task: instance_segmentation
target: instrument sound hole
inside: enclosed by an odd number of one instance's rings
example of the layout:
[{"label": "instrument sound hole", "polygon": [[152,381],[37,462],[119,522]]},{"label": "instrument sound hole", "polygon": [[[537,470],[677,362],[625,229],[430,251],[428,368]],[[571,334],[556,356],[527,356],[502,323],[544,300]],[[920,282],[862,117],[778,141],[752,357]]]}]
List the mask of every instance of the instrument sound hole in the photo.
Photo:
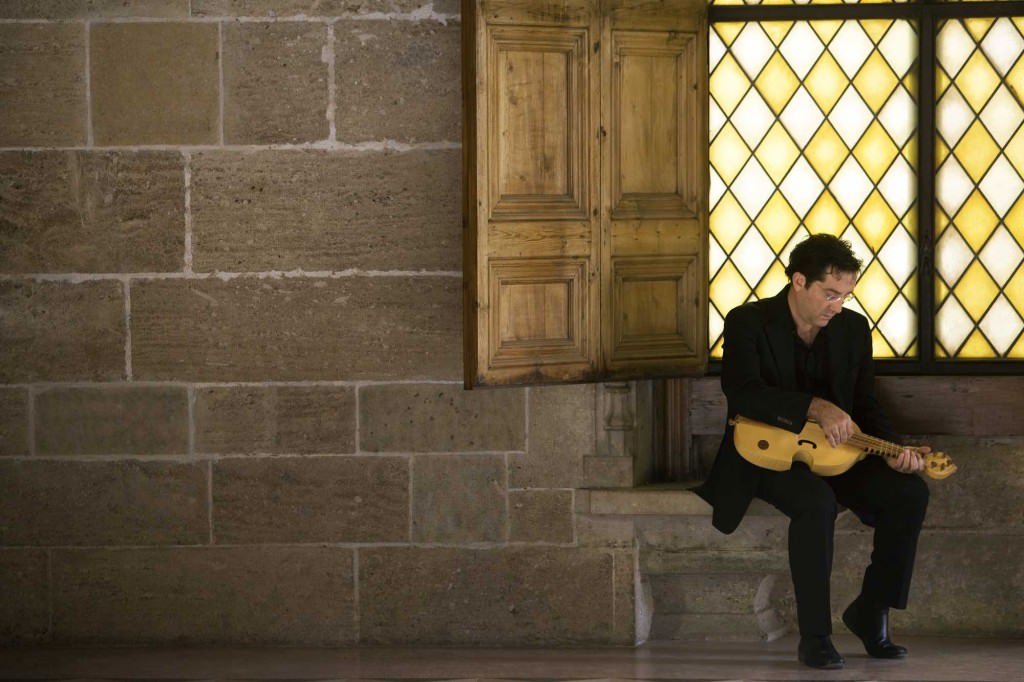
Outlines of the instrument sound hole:
[{"label": "instrument sound hole", "polygon": [[760,450],[768,450],[770,446],[769,442],[763,439],[758,441],[757,445]]}]

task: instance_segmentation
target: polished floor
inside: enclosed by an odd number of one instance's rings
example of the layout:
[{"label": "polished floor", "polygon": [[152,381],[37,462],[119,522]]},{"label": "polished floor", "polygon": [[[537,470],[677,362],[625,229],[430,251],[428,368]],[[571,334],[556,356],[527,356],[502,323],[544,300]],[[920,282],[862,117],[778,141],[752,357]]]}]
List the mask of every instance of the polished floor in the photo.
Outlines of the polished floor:
[{"label": "polished floor", "polygon": [[845,668],[838,671],[818,671],[799,665],[795,659],[796,637],[787,637],[772,643],[654,642],[635,648],[523,649],[372,647],[344,649],[236,648],[84,649],[30,648],[0,650],[0,680],[59,680],[210,681],[272,680],[296,682],[339,680],[426,680],[558,682],[608,680],[764,681],[805,680],[920,682],[1024,682],[1024,639],[901,638],[912,654],[903,661],[882,661],[868,658],[850,635],[837,636],[834,642],[847,659]]}]

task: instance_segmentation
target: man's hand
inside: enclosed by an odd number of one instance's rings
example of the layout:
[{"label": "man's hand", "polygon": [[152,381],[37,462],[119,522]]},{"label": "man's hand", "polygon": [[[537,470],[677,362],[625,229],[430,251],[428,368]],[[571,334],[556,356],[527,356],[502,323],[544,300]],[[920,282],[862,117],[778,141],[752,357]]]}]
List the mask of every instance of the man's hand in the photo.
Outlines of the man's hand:
[{"label": "man's hand", "polygon": [[929,446],[921,446],[919,447],[907,447],[902,450],[897,457],[886,457],[885,460],[891,468],[902,473],[914,473],[922,471],[925,465],[923,455],[932,451]]},{"label": "man's hand", "polygon": [[814,397],[808,409],[807,416],[819,424],[826,436],[830,445],[834,447],[848,440],[857,432],[852,418],[847,413],[830,401]]}]

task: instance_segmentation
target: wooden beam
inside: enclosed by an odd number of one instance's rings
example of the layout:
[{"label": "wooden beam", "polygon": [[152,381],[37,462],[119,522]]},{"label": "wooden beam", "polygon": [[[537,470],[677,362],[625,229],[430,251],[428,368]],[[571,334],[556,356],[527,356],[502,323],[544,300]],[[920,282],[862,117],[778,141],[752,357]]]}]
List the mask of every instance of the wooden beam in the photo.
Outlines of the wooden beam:
[{"label": "wooden beam", "polygon": [[[880,403],[886,408],[896,431],[907,434],[993,437],[1024,436],[1024,376],[963,377],[953,376],[886,376],[875,379]],[[691,380],[689,407],[690,432],[694,435],[713,435],[723,432],[726,416],[726,402],[717,376]]]}]

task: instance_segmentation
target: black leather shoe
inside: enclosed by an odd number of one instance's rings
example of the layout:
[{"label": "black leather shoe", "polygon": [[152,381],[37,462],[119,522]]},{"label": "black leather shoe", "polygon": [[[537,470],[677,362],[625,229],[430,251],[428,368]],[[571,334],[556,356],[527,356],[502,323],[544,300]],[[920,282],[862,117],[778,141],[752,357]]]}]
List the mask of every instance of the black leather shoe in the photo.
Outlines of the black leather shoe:
[{"label": "black leather shoe", "polygon": [[842,619],[847,628],[863,642],[866,651],[871,657],[886,659],[904,658],[907,654],[907,649],[892,642],[889,637],[888,630],[888,608],[869,605],[859,596],[846,610],[843,614]]},{"label": "black leather shoe", "polygon": [[812,636],[810,637],[801,637],[798,647],[798,660],[809,667],[821,669],[841,669],[844,665],[845,661],[835,648],[829,636]]}]

